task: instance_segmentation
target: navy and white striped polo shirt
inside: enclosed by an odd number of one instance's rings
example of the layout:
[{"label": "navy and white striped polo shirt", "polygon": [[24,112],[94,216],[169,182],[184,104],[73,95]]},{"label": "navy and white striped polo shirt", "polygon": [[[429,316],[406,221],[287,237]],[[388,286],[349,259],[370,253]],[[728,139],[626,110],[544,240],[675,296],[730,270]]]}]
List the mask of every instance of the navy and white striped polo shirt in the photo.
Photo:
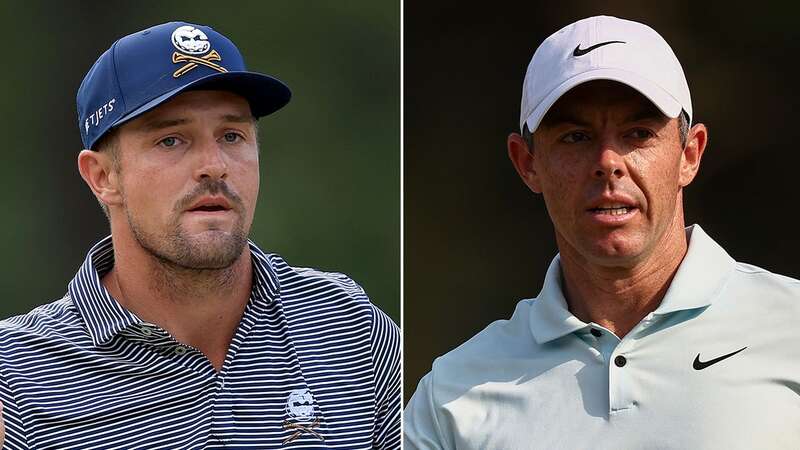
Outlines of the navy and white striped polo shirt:
[{"label": "navy and white striped polo shirt", "polygon": [[306,449],[395,449],[400,447],[400,364],[399,331],[396,325],[369,301],[363,289],[345,275],[289,266],[280,256],[264,253],[250,242],[254,272],[252,295],[228,350],[222,369],[217,373],[203,354],[176,341],[160,327],[142,321],[111,297],[99,280],[115,263],[110,236],[93,247],[62,300],[38,307],[29,313],[0,322],[0,399],[3,403],[7,435],[4,449],[203,449],[207,448]]}]

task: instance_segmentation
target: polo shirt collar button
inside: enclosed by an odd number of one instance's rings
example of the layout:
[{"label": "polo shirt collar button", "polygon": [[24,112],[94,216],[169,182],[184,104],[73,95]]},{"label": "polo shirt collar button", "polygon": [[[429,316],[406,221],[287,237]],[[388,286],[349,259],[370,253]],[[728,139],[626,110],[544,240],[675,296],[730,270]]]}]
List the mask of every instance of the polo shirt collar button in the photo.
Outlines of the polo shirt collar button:
[{"label": "polo shirt collar button", "polygon": [[187,351],[187,349],[183,346],[179,345],[175,347],[174,352],[177,355],[182,355],[186,353]]},{"label": "polo shirt collar button", "polygon": [[627,361],[627,360],[624,356],[620,355],[619,355],[615,357],[614,362],[617,367],[622,367],[626,365]]}]

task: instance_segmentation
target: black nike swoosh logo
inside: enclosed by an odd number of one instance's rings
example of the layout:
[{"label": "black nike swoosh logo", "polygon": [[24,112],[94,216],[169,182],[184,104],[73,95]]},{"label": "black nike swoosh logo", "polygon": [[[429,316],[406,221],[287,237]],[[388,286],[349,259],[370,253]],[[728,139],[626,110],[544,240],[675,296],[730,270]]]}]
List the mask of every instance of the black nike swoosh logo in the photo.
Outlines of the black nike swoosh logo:
[{"label": "black nike swoosh logo", "polygon": [[599,47],[610,44],[615,43],[620,43],[624,44],[624,41],[608,41],[606,42],[599,43],[584,49],[580,49],[580,44],[574,49],[573,56],[578,57],[586,54]]},{"label": "black nike swoosh logo", "polygon": [[735,355],[746,349],[747,347],[742,348],[733,352],[704,362],[700,360],[700,354],[698,353],[693,363],[693,368],[696,370],[702,370],[710,366]]}]

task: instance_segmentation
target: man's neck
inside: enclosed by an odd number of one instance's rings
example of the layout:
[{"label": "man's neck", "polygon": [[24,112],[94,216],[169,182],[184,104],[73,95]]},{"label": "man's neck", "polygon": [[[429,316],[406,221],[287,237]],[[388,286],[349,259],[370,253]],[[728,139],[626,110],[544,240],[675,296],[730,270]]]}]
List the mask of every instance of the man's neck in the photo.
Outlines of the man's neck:
[{"label": "man's neck", "polygon": [[134,243],[114,235],[115,266],[102,279],[104,286],[120,304],[146,322],[156,324],[171,334],[176,340],[199,350],[205,354],[216,369],[220,370],[228,349],[251,295],[253,271],[249,248],[245,247],[241,256],[228,268],[216,270],[193,270],[180,268],[161,261]]},{"label": "man's neck", "polygon": [[581,257],[572,249],[558,241],[561,254],[562,283],[570,311],[578,318],[587,323],[592,322],[607,328],[620,338],[629,333],[642,319],[659,306],[688,248],[686,237],[681,221],[681,225],[670,227],[648,258],[630,267],[606,267],[594,264]]}]

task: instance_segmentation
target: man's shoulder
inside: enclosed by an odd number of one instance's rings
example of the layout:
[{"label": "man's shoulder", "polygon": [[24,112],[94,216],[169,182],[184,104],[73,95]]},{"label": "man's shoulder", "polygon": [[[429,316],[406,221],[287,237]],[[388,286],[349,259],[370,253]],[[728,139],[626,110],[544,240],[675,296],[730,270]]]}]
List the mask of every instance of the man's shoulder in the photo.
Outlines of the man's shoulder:
[{"label": "man's shoulder", "polygon": [[67,295],[62,298],[46,304],[36,307],[27,313],[11,317],[0,321],[0,352],[9,351],[18,351],[20,346],[31,345],[37,342],[50,341],[54,339],[63,339],[70,340],[70,336],[76,334],[83,334],[84,329],[77,310],[71,298]]},{"label": "man's shoulder", "polygon": [[787,276],[775,273],[761,267],[755,265],[737,261],[735,268],[738,275],[742,276],[755,278],[765,282],[782,284],[790,286],[800,287],[800,280]]},{"label": "man's shoulder", "polygon": [[279,280],[282,297],[286,295],[304,295],[316,290],[333,289],[340,290],[354,297],[366,299],[366,295],[363,289],[351,278],[343,273],[321,270],[316,268],[290,265],[284,258],[277,254],[273,253],[266,255],[275,270]]},{"label": "man's shoulder", "polygon": [[766,269],[748,263],[737,262],[735,266],[735,274],[734,281],[740,283],[744,286],[755,289],[764,290],[777,294],[785,294],[791,297],[798,298],[800,295],[800,280],[772,272]]},{"label": "man's shoulder", "polygon": [[514,312],[509,319],[496,320],[472,337],[460,345],[434,361],[432,371],[436,372],[457,373],[472,370],[471,368],[492,366],[499,360],[510,361],[529,358],[536,352],[539,347],[532,334],[530,327],[531,306],[537,299],[526,299],[518,302]]},{"label": "man's shoulder", "polygon": [[731,294],[757,300],[762,308],[772,302],[786,306],[791,305],[796,307],[800,313],[800,280],[772,272],[766,269],[746,263],[736,262],[734,274],[729,285]]},{"label": "man's shoulder", "polygon": [[275,254],[266,255],[275,271],[279,282],[280,298],[284,308],[293,311],[302,311],[306,313],[323,314],[327,311],[336,311],[340,314],[345,314],[349,311],[370,314],[373,307],[364,289],[350,277],[342,273],[322,270],[309,267],[295,266],[291,265],[279,255]]}]

